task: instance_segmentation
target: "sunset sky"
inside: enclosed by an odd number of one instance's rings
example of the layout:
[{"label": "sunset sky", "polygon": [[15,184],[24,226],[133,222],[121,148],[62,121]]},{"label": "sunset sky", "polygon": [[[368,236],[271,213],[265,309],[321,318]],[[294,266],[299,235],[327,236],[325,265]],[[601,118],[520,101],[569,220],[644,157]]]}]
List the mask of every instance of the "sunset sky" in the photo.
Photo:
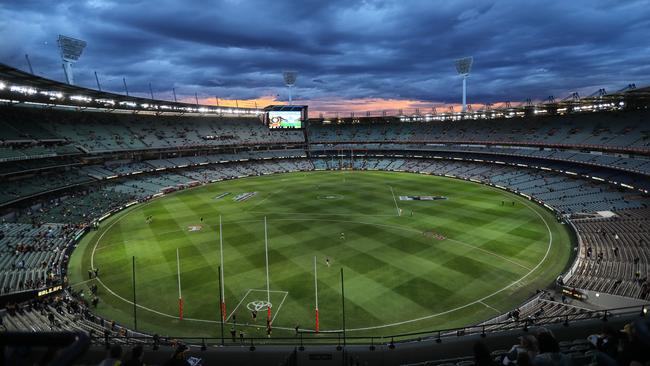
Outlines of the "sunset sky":
[{"label": "sunset sky", "polygon": [[92,0],[88,1],[4,0],[0,4],[0,62],[27,71],[25,54],[29,54],[36,74],[56,80],[65,80],[56,46],[57,35],[62,34],[85,40],[89,44],[74,69],[77,84],[96,89],[94,71],[98,72],[103,89],[123,93],[122,78],[126,78],[131,94],[148,97],[150,82],[156,98],[172,100],[172,86],[180,99],[193,101],[195,92],[205,103],[235,104],[234,99],[247,106],[286,102],[288,95],[282,81],[282,70],[297,70],[299,78],[292,94],[297,102],[310,105],[310,111],[357,111],[418,108],[429,111],[433,105],[460,103],[461,82],[452,64],[456,58],[474,56],[474,66],[468,81],[468,101],[477,105],[504,101],[541,100],[553,94],[559,100],[576,90],[583,96],[603,87],[612,92],[632,82],[640,86],[650,84],[650,32],[649,1],[600,1],[596,0],[542,1],[400,0],[326,1],[322,0],[131,1]]}]

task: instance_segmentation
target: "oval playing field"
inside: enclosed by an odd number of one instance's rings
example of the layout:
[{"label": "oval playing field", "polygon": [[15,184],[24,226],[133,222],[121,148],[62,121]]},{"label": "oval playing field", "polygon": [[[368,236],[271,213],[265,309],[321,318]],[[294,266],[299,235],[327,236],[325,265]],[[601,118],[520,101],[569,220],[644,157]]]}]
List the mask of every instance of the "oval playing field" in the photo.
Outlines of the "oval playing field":
[{"label": "oval playing field", "polygon": [[[219,215],[222,219],[224,283],[227,319],[226,336],[234,324],[248,336],[265,336],[266,302],[272,303],[273,337],[292,335],[296,326],[309,331],[315,328],[314,256],[318,274],[318,301],[321,331],[336,331],[342,329],[341,268],[344,275],[346,328],[349,335],[385,335],[473,324],[511,310],[539,289],[549,285],[565,267],[570,257],[571,233],[549,211],[521,197],[490,187],[455,179],[395,172],[300,172],[225,181],[159,198],[130,208],[102,222],[100,229],[87,235],[74,252],[69,271],[70,282],[80,289],[98,281],[100,299],[97,314],[133,327],[132,260],[135,256],[137,319],[139,331],[180,336],[220,336],[219,268]],[[267,293],[264,217],[267,221],[269,289]],[[179,321],[179,263],[184,319]],[[99,268],[99,280],[86,281],[90,267]],[[261,310],[253,321],[251,309]]]}]

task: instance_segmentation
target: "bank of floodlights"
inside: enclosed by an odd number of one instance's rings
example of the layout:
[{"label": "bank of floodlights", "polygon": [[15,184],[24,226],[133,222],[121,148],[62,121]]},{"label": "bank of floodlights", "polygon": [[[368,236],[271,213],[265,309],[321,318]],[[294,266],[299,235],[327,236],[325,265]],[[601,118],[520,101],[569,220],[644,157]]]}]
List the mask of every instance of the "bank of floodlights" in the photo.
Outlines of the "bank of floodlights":
[{"label": "bank of floodlights", "polygon": [[455,60],[455,65],[457,73],[463,77],[463,83],[462,104],[462,112],[465,113],[467,109],[466,96],[466,80],[470,73],[473,62],[473,57],[467,57],[459,59]]},{"label": "bank of floodlights", "polygon": [[284,71],[283,73],[283,77],[285,85],[286,86],[288,87],[289,91],[289,105],[293,104],[292,103],[292,95],[291,90],[294,85],[295,85],[297,77],[297,72],[295,71]]},{"label": "bank of floodlights", "polygon": [[57,42],[59,48],[67,83],[72,85],[74,83],[74,79],[72,71],[72,64],[77,62],[87,44],[85,41],[80,40],[70,37],[59,35]]}]

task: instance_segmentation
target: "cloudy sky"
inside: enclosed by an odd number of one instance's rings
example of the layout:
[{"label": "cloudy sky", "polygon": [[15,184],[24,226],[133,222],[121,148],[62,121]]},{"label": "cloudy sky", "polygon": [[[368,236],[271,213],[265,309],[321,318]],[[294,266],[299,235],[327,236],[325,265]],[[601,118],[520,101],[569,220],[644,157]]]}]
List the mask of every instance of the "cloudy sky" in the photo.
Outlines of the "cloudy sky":
[{"label": "cloudy sky", "polygon": [[63,34],[89,42],[79,62],[74,66],[76,84],[96,88],[93,71],[97,71],[104,89],[123,93],[122,78],[126,78],[130,93],[148,95],[150,82],[157,98],[171,99],[174,86],[179,97],[193,99],[195,91],[203,101],[213,103],[215,95],[222,100],[256,100],[261,104],[287,100],[281,77],[282,70],[296,70],[299,76],[293,97],[321,111],[372,110],[415,107],[428,108],[434,104],[459,102],[461,82],[454,69],[453,60],[471,54],[475,61],[468,83],[468,100],[474,103],[494,103],[507,100],[543,99],[552,94],[561,99],[575,90],[584,95],[603,87],[612,92],[632,82],[639,86],[650,84],[650,0],[603,1],[595,0],[550,1],[410,0],[335,0],[230,0],[218,1],[2,0],[0,4],[0,62],[26,70],[25,53],[29,54],[36,74],[58,80],[64,79],[56,47],[57,34]]}]

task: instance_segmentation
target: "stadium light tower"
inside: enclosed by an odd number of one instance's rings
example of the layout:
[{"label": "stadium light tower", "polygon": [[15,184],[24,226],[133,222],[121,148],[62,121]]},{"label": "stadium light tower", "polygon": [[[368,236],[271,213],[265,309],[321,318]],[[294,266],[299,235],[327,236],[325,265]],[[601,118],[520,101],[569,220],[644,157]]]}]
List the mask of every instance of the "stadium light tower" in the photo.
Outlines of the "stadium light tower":
[{"label": "stadium light tower", "polygon": [[473,62],[473,57],[467,57],[456,60],[455,63],[457,73],[463,77],[463,84],[462,107],[462,112],[465,113],[467,109],[466,98],[466,80],[470,73]]},{"label": "stadium light tower", "polygon": [[74,80],[72,70],[72,64],[78,60],[87,44],[85,41],[80,40],[73,38],[61,35],[59,35],[57,42],[60,52],[64,71],[66,78],[68,84],[74,84]]},{"label": "stadium light tower", "polygon": [[292,97],[291,90],[294,85],[295,85],[297,77],[297,72],[295,71],[284,71],[283,73],[283,77],[285,85],[289,88],[289,105],[292,105]]}]

